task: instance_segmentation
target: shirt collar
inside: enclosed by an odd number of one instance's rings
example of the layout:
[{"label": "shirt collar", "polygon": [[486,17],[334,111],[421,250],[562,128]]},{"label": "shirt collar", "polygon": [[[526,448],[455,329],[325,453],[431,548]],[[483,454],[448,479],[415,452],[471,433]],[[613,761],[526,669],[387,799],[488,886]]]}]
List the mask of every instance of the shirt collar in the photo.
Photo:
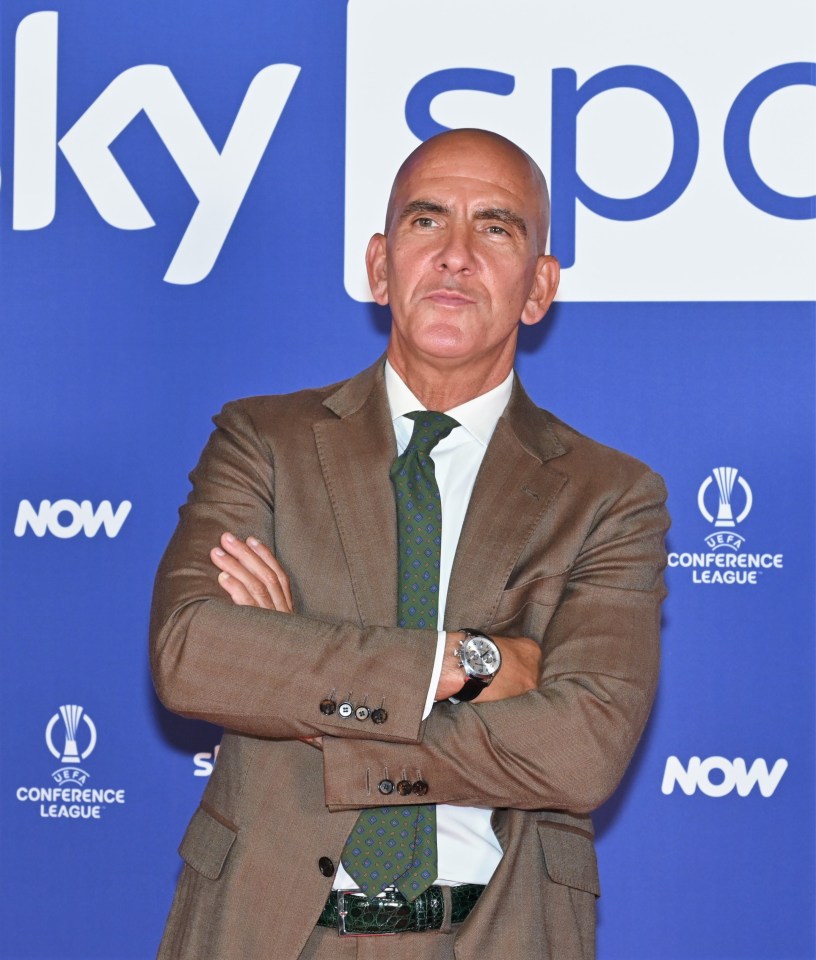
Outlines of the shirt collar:
[{"label": "shirt collar", "polygon": [[[507,405],[512,391],[514,372],[511,370],[506,379],[496,387],[485,393],[452,409],[443,411],[455,419],[476,439],[485,447],[489,443],[499,418]],[[394,421],[410,412],[427,409],[416,397],[387,360],[385,364],[385,384],[392,420]]]}]

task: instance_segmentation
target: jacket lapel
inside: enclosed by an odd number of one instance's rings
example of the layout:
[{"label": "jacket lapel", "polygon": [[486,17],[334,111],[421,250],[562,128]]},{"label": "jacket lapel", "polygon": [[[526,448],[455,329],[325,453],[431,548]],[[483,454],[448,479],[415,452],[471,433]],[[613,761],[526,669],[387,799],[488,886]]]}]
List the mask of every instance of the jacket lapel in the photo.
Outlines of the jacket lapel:
[{"label": "jacket lapel", "polygon": [[[490,623],[504,588],[522,550],[545,513],[550,509],[568,477],[549,462],[566,451],[550,427],[548,415],[534,405],[516,379],[511,399],[496,427],[477,478],[456,552],[446,604],[445,625],[449,629]],[[397,543],[395,502],[389,471],[397,451],[380,358],[374,365],[342,385],[323,402],[338,418],[317,421],[314,430],[321,467],[336,519],[362,625],[393,625],[396,621]]]},{"label": "jacket lapel", "polygon": [[383,379],[383,359],[348,381],[324,401],[324,405],[335,413],[339,419],[317,421],[313,427],[325,484],[330,497],[350,574],[359,615],[363,626],[396,624],[397,547],[395,498],[388,471],[396,455],[396,443]]},{"label": "jacket lapel", "polygon": [[566,475],[548,462],[566,451],[550,427],[548,415],[534,405],[516,378],[512,395],[489,444],[475,484],[456,552],[446,604],[445,626],[449,629],[490,624],[501,595],[522,550],[545,513],[551,509],[559,492],[567,481]]}]

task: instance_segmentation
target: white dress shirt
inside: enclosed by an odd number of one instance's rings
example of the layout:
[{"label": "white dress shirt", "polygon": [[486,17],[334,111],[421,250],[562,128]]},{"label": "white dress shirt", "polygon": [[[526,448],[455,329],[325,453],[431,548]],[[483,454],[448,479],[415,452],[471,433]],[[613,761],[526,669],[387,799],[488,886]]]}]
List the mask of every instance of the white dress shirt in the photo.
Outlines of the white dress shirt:
[{"label": "white dress shirt", "polygon": [[[442,524],[438,624],[439,634],[434,668],[424,715],[430,714],[441,669],[445,643],[445,633],[442,628],[453,561],[472,490],[488,444],[512,391],[513,371],[501,384],[487,393],[445,412],[461,424],[434,447],[431,453],[441,498]],[[437,810],[438,880],[440,884],[487,883],[501,859],[502,851],[491,825],[492,809],[438,804]],[[405,384],[387,360],[385,366],[385,384],[394,427],[398,454],[403,453],[410,440],[414,424],[405,414],[426,409]],[[357,886],[340,864],[333,884],[336,889],[352,889]],[[479,625],[463,624],[457,627]]]}]

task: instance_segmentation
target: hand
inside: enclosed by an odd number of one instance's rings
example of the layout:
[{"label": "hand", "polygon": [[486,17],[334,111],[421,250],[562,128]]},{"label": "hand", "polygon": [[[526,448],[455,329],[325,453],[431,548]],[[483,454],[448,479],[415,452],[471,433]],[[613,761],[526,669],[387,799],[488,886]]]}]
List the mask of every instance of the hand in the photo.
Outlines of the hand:
[{"label": "hand", "polygon": [[[236,605],[254,606],[291,614],[294,610],[289,579],[285,571],[268,548],[252,536],[244,543],[227,531],[221,538],[221,547],[215,548],[210,553],[212,561],[221,572],[218,577],[219,583]],[[301,738],[303,742],[322,751],[322,736]]]},{"label": "hand", "polygon": [[[518,696],[536,688],[539,682],[542,658],[541,648],[534,640],[524,637],[492,637],[501,651],[502,661],[499,671],[492,682],[478,696],[476,703],[496,701]],[[435,697],[437,701],[455,696],[465,683],[466,677],[454,653],[465,636],[463,632],[448,632],[442,669]]]},{"label": "hand", "polygon": [[220,539],[221,546],[213,549],[210,553],[211,560],[221,572],[218,577],[219,584],[225,590],[236,605],[253,606],[285,613],[295,613],[289,579],[285,571],[268,548],[254,537],[249,537],[245,543],[226,531]]}]

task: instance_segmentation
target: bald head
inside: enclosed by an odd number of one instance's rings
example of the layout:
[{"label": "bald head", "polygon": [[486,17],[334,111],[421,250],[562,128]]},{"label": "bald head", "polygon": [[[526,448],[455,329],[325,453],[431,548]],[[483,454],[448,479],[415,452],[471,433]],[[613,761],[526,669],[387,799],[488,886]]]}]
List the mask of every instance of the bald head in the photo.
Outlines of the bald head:
[{"label": "bald head", "polygon": [[519,324],[534,325],[544,316],[557,290],[559,273],[557,259],[545,253],[549,207],[547,189],[540,170],[527,154],[505,138],[485,131],[468,129],[446,132],[421,144],[402,165],[392,188],[385,231],[372,236],[365,257],[374,301],[391,308],[392,322],[388,359],[418,398],[432,409],[446,410],[499,385],[513,367]]},{"label": "bald head", "polygon": [[498,185],[518,197],[522,209],[512,212],[524,221],[524,228],[534,241],[538,253],[544,254],[549,224],[549,193],[544,175],[533,159],[509,139],[490,131],[466,128],[444,132],[420,144],[406,159],[397,172],[390,195],[386,214],[385,233],[389,233],[406,200],[406,190],[419,173],[425,180],[453,176]]}]

